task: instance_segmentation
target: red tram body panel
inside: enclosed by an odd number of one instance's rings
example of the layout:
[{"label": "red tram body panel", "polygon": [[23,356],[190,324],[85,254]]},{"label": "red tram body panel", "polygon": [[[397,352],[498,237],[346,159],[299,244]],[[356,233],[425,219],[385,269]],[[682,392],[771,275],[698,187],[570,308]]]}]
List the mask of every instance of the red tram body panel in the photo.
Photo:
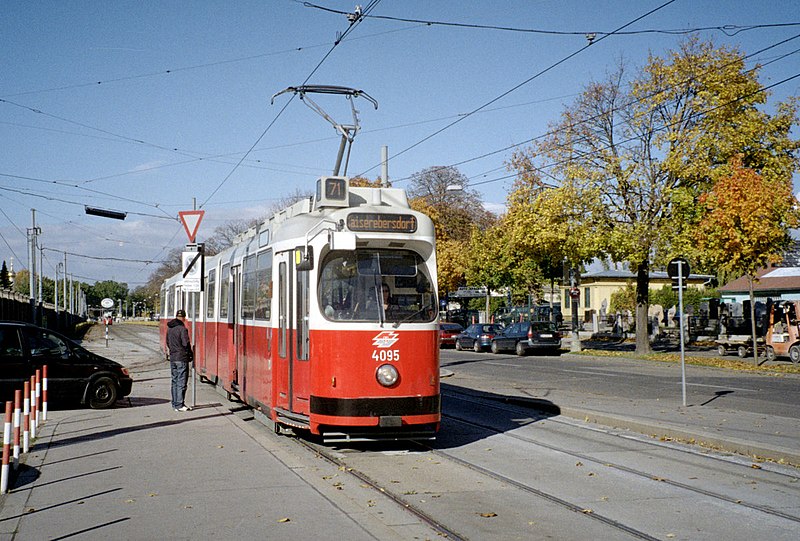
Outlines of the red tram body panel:
[{"label": "red tram body panel", "polygon": [[277,428],[302,429],[331,441],[367,439],[434,437],[441,419],[435,238],[432,220],[410,208],[404,191],[398,189],[350,187],[347,177],[324,177],[318,180],[316,197],[293,204],[240,236],[232,247],[204,260],[204,292],[184,292],[181,273],[167,280],[162,287],[162,344],[167,322],[179,308],[184,308],[195,326],[195,365],[198,375],[224,393],[236,396],[259,413],[255,416]]}]

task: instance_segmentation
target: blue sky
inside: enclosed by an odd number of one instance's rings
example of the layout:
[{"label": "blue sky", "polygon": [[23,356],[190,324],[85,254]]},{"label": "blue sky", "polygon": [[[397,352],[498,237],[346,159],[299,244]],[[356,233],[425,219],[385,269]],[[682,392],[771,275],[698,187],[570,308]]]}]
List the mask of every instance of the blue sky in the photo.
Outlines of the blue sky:
[{"label": "blue sky", "polygon": [[[350,26],[346,18],[329,10],[353,11],[354,1],[318,0],[309,5],[291,0],[237,1],[59,1],[23,2],[8,0],[3,4],[0,100],[0,259],[27,268],[26,229],[31,227],[34,208],[44,250],[44,275],[51,276],[66,250],[69,270],[80,281],[115,280],[141,286],[167,252],[188,242],[176,214],[195,205],[207,211],[198,233],[199,242],[228,220],[261,216],[276,200],[312,187],[317,176],[331,173],[339,141],[332,127],[298,100],[284,94],[269,105],[274,93],[304,83],[348,86],[364,90],[380,104],[376,111],[366,100],[356,100],[363,131],[356,137],[348,173],[377,177],[381,145],[389,147],[389,175],[396,186],[405,187],[409,176],[427,167],[457,164],[490,209],[501,210],[512,180],[505,166],[512,150],[498,151],[541,135],[588,81],[602,78],[622,58],[633,68],[643,65],[649,52],[660,54],[677,46],[686,35],[664,32],[709,27],[728,27],[698,32],[700,36],[749,53],[800,34],[800,18],[797,1],[758,2],[677,0],[624,30],[660,31],[609,36],[541,75],[536,75],[583,48],[587,32],[609,33],[666,2],[658,1],[507,0],[503,2],[384,0],[331,51],[334,40]],[[767,65],[760,74],[766,86],[800,73],[800,53]],[[312,97],[339,122],[350,123],[349,102],[338,96]],[[761,54],[749,63],[766,62],[800,48],[800,38]],[[128,212],[125,222],[85,215],[84,205]],[[775,87],[769,104],[800,93],[800,78]],[[561,34],[447,26],[424,21],[542,30]],[[745,29],[754,25],[786,25]]]}]

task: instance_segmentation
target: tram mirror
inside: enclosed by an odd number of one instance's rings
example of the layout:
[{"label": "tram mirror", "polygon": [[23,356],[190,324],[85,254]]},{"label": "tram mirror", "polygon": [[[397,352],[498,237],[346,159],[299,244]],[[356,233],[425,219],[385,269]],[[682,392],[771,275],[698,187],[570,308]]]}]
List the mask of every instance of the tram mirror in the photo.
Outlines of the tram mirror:
[{"label": "tram mirror", "polygon": [[356,235],[349,232],[340,232],[332,231],[329,236],[329,246],[331,250],[342,250],[351,251],[356,249]]},{"label": "tram mirror", "polygon": [[295,258],[296,270],[301,271],[311,271],[314,267],[313,249],[311,246],[307,246],[304,250],[298,247],[295,251]]}]

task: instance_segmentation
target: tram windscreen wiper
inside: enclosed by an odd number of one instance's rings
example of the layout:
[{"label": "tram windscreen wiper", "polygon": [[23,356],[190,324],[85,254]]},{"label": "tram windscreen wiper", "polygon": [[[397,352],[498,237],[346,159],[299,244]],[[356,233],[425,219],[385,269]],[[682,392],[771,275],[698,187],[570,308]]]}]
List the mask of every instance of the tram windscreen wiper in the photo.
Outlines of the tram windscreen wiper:
[{"label": "tram windscreen wiper", "polygon": [[408,321],[419,316],[421,314],[428,310],[433,310],[433,304],[429,304],[424,306],[420,309],[395,322],[392,327],[397,328],[400,324]]}]

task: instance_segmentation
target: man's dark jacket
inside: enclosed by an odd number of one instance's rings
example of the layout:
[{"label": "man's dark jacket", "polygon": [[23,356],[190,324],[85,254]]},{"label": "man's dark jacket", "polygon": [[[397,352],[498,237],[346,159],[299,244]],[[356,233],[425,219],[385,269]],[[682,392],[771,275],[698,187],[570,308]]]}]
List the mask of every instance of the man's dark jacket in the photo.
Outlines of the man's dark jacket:
[{"label": "man's dark jacket", "polygon": [[178,319],[172,319],[167,325],[166,344],[170,362],[190,362],[192,359],[192,354],[188,331],[183,322]]}]

